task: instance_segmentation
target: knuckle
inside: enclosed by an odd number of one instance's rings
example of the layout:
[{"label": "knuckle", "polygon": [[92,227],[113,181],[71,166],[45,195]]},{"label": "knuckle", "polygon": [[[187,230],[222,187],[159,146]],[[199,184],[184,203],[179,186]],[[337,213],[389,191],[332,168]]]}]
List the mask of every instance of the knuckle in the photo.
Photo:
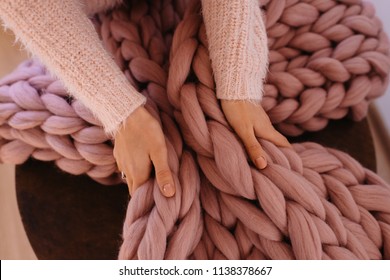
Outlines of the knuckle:
[{"label": "knuckle", "polygon": [[157,178],[159,178],[161,180],[166,180],[170,179],[171,174],[170,170],[166,169],[162,169],[164,170],[158,170],[156,173]]},{"label": "knuckle", "polygon": [[247,147],[248,152],[251,158],[254,159],[258,158],[262,153],[262,149],[260,145],[261,144],[251,144],[251,145]]},{"label": "knuckle", "polygon": [[167,156],[168,154],[167,149],[165,143],[160,146],[155,146],[151,153],[152,153],[152,159],[155,161],[153,162],[161,163],[159,164],[166,162],[167,160]]},{"label": "knuckle", "polygon": [[165,141],[165,139],[162,139],[162,141],[159,141],[156,146],[157,150],[157,154],[161,155],[165,155],[167,153],[167,149]]},{"label": "knuckle", "polygon": [[252,133],[253,135],[253,127],[248,125],[242,125],[244,126],[239,126],[236,128],[235,129],[237,133],[243,137],[247,138],[251,136]]},{"label": "knuckle", "polygon": [[155,140],[155,146],[157,149],[157,150],[161,152],[165,150],[166,148],[166,144],[165,139],[162,135],[161,137],[156,137]]},{"label": "knuckle", "polygon": [[247,148],[249,152],[260,152],[261,150],[260,144],[258,143],[252,143],[248,145]]}]

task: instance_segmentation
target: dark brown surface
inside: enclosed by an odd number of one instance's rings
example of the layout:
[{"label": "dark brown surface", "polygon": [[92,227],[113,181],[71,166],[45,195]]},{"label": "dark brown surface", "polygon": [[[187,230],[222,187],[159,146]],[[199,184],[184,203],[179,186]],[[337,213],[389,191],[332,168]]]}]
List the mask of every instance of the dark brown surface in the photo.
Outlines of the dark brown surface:
[{"label": "dark brown surface", "polygon": [[128,202],[128,193],[126,185],[112,186],[104,186],[97,183],[86,176],[72,176],[61,171],[52,163],[31,160],[16,168],[16,185],[17,199],[24,227],[34,251],[39,259],[116,259],[121,240],[122,227]]},{"label": "dark brown surface", "polygon": [[[127,189],[125,185],[115,186],[103,186],[84,176],[74,176],[66,174],[55,167],[53,163],[46,163],[33,160],[29,160],[28,162],[16,168],[16,185],[17,197],[23,223],[28,237],[36,254],[39,259],[116,259],[121,240],[120,236],[128,200]],[[374,147],[367,121],[356,123],[346,120],[331,122],[325,130],[315,133],[309,133],[297,138],[290,138],[291,142],[314,141],[330,147],[334,147],[347,152],[356,158],[366,167],[375,170],[376,166]]]}]

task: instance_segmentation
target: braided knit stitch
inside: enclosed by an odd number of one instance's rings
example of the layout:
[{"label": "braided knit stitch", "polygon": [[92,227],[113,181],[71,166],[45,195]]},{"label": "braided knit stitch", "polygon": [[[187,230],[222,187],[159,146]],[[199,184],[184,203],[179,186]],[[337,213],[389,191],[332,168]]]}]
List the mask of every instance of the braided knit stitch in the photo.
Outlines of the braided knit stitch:
[{"label": "braided knit stitch", "polygon": [[[197,70],[209,68],[207,59],[201,60],[197,52],[201,49],[193,38],[203,37],[201,27],[190,32],[182,32],[195,23],[196,9],[189,13],[178,26],[171,49],[171,64],[168,80],[168,98],[175,108],[174,114],[184,136],[185,142],[197,153],[197,161],[205,177],[201,186],[201,201],[204,212],[204,232],[201,240],[191,258],[200,259],[240,259],[255,258],[278,259],[375,259],[389,258],[388,243],[389,238],[388,225],[381,217],[389,214],[390,186],[343,152],[325,148],[315,143],[294,144],[294,151],[287,148],[278,148],[266,141],[261,142],[267,154],[269,164],[266,169],[259,171],[250,165],[243,146],[224,120],[213,91],[209,72]],[[197,78],[195,83],[183,78],[183,73]],[[364,221],[367,217],[370,221],[370,226]],[[175,67],[182,62],[182,68]]]},{"label": "braided knit stitch", "polygon": [[[225,120],[215,95],[215,89],[207,49],[207,40],[199,12],[199,3],[195,2],[187,9],[183,20],[177,28],[171,44],[161,43],[169,49],[170,44],[169,66],[161,56],[141,56],[150,44],[139,43],[138,54],[133,54],[129,63],[123,58],[128,77],[148,98],[147,109],[161,121],[168,145],[170,165],[175,175],[176,197],[167,199],[162,196],[153,177],[139,188],[130,201],[124,226],[123,239],[119,257],[129,259],[262,259],[371,259],[390,258],[390,187],[385,182],[344,153],[312,143],[294,144],[293,149],[281,149],[263,140],[262,144],[267,154],[269,166],[260,172],[249,163],[244,148]],[[4,111],[5,120],[21,107],[41,108],[39,101],[31,102],[10,90],[12,86],[25,86],[26,82],[16,82],[20,79],[31,80],[22,74],[9,85],[1,87],[0,98],[10,108]],[[7,143],[1,148],[0,153],[16,148],[29,146],[19,139]],[[1,131],[4,140],[17,134],[17,130],[8,122]],[[40,123],[36,133],[36,139],[47,138]],[[162,39],[161,26],[157,25],[153,36]],[[45,123],[52,115],[41,116],[41,123]],[[28,156],[37,149],[30,148],[23,154]],[[71,99],[67,109],[77,107]],[[127,16],[121,12],[117,12],[117,18]],[[51,106],[51,110],[60,110],[61,106]],[[34,109],[45,114],[49,109]],[[46,95],[36,91],[30,96]],[[68,143],[75,141],[66,133]],[[117,55],[117,62],[121,62],[121,56]],[[68,127],[78,127],[76,122]],[[127,42],[121,36],[121,44]],[[182,143],[181,132],[186,145]],[[9,100],[17,100],[16,105]]]},{"label": "braided knit stitch", "polygon": [[375,15],[375,10],[371,3],[355,0],[327,1],[311,1],[285,0],[277,1],[263,0],[266,10],[266,24],[270,50],[270,65],[267,85],[265,85],[265,97],[262,103],[273,122],[284,133],[290,135],[298,135],[305,131],[315,131],[324,128],[330,119],[340,119],[347,115],[357,122],[367,115],[369,101],[383,94],[387,86],[390,67],[389,50],[389,43],[380,21]]}]

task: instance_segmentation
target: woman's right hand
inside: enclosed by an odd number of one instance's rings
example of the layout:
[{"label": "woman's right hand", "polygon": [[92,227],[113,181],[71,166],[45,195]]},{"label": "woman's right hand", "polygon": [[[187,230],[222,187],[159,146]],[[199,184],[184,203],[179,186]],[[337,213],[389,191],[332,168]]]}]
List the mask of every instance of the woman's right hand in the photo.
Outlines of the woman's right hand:
[{"label": "woman's right hand", "polygon": [[137,188],[147,181],[150,177],[153,164],[157,181],[163,195],[167,197],[172,197],[175,193],[175,187],[172,173],[168,164],[168,157],[166,143],[162,129],[158,121],[141,105],[127,118],[115,136],[115,141],[113,153],[117,163],[119,170],[123,172],[126,176],[126,180],[130,195],[133,195]]}]

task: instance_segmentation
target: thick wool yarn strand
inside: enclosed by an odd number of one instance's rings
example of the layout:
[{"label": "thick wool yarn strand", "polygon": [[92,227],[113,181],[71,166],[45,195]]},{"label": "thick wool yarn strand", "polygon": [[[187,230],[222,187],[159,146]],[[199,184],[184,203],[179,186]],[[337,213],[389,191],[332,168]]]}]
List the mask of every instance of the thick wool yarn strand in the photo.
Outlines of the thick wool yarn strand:
[{"label": "thick wool yarn strand", "polygon": [[[123,241],[118,258],[127,259],[372,259],[390,258],[390,187],[376,175],[344,153],[312,143],[294,144],[293,149],[278,148],[266,141],[261,141],[270,163],[265,170],[259,171],[251,165],[242,144],[227,123],[217,101],[207,49],[207,40],[199,12],[199,3],[195,1],[180,13],[181,21],[172,39],[171,33],[179,21],[171,21],[171,25],[160,24],[155,12],[148,16],[149,11],[164,10],[161,1],[154,1],[150,9],[142,0],[132,7],[130,15],[120,10],[100,17],[102,38],[129,79],[148,99],[147,108],[162,124],[169,152],[169,163],[175,175],[176,196],[169,199],[162,196],[154,179],[148,180],[134,195],[130,201],[123,230]],[[5,78],[7,82],[0,91],[4,119],[0,134],[5,141],[0,153],[12,159],[12,149],[19,151],[21,163],[31,154],[39,151],[42,158],[50,154],[57,163],[63,159],[70,164],[85,162],[84,170],[95,175],[97,180],[110,183],[103,173],[115,172],[115,164],[111,160],[111,144],[105,140],[98,142],[93,133],[100,135],[101,129],[88,112],[75,101],[69,100],[59,84],[50,78],[39,65],[30,63],[22,66],[43,73],[37,78],[24,70]],[[301,9],[307,9],[317,16],[337,6],[334,1],[311,2],[283,1],[285,6],[279,11],[275,1],[270,1],[265,8],[274,11],[267,20],[268,28],[280,20],[279,33],[283,32],[283,25],[297,27],[312,23],[313,16],[293,16]],[[313,68],[329,80],[321,86],[325,94],[347,88],[349,84],[329,79],[330,71],[319,62]],[[371,14],[368,7],[363,14],[360,1],[341,1],[347,8],[342,15]],[[111,33],[108,22],[127,21],[127,25],[113,24],[115,31]],[[285,127],[300,130],[304,125],[292,122]],[[32,100],[27,101],[18,88],[25,88]],[[285,38],[281,37],[270,45],[283,46]],[[380,90],[387,79],[384,71],[380,78]],[[299,96],[308,96],[321,92],[315,89]],[[25,111],[19,108],[28,109],[9,123],[8,118]],[[36,90],[30,80],[46,90]],[[29,117],[30,112],[38,113],[36,120]],[[354,93],[348,102],[352,102],[360,94]],[[131,45],[125,52],[118,46]],[[370,71],[375,71],[374,63],[369,63]],[[351,25],[368,32],[357,23]],[[326,85],[338,84],[330,91]],[[376,76],[376,72],[368,75],[369,79]],[[153,50],[151,41],[160,51]],[[364,86],[355,84],[360,91]],[[50,103],[59,98],[63,101]],[[280,90],[281,86],[271,85]]]},{"label": "thick wool yarn strand", "polygon": [[270,63],[268,81],[265,87],[265,97],[262,103],[272,120],[281,131],[289,135],[300,135],[304,130],[314,131],[323,128],[327,123],[329,119],[340,119],[348,114],[354,120],[360,120],[366,115],[369,101],[383,94],[386,87],[390,65],[388,40],[371,4],[360,1],[283,1],[260,1],[265,4],[267,33],[269,38],[270,56]]}]

